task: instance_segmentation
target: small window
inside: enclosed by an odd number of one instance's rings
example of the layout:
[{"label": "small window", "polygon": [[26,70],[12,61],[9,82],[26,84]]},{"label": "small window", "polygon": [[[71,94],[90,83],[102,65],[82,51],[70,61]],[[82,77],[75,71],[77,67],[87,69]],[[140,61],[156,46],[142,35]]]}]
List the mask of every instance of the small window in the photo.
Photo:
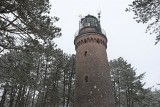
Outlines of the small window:
[{"label": "small window", "polygon": [[100,42],[98,39],[97,41],[98,45]]},{"label": "small window", "polygon": [[88,76],[85,76],[85,82],[88,82]]},{"label": "small window", "polygon": [[84,54],[85,57],[87,55],[87,51],[85,51]]}]

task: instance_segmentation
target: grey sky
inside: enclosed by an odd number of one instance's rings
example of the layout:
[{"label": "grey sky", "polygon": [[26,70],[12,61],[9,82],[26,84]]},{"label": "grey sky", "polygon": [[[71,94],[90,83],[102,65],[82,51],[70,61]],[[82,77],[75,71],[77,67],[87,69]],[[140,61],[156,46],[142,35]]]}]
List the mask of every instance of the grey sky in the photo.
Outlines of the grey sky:
[{"label": "grey sky", "polygon": [[146,30],[147,25],[141,24],[136,23],[133,19],[133,13],[131,13],[125,12],[125,10],[132,1],[133,0],[53,0],[52,2],[51,0],[52,6],[51,15],[59,17],[61,19],[55,24],[58,26],[62,28],[62,37],[55,39],[55,41],[58,45],[58,47],[62,49],[65,52],[69,54],[75,54],[74,43],[73,44],[75,34],[78,29],[79,22],[80,18],[80,15],[84,16],[89,14],[93,15],[97,17],[97,13],[101,10],[101,24],[102,28],[106,31],[106,35],[108,39],[108,47],[107,51],[109,60],[115,59],[119,57],[122,57],[130,63],[131,63],[133,67],[137,69],[136,73],[139,74],[146,72],[146,75],[143,81],[147,82],[145,87],[149,87],[154,86],[160,90],[160,86],[155,85],[160,82],[160,42],[158,45],[154,45],[155,41],[155,35],[149,35],[149,33],[145,33],[145,28]]}]

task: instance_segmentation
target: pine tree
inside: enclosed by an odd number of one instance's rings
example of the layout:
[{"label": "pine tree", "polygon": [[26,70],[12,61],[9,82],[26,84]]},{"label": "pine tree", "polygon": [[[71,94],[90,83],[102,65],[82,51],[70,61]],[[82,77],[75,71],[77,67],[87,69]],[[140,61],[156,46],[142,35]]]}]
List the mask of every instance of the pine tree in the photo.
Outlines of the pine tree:
[{"label": "pine tree", "polygon": [[150,35],[151,34],[154,34],[152,33],[156,34],[156,40],[155,44],[157,44],[160,40],[160,26],[159,28],[160,24],[160,5],[159,0],[135,0],[132,2],[133,3],[128,6],[130,7],[126,9],[126,11],[130,11],[134,12],[135,17],[134,18],[138,23],[140,22],[144,23],[148,23],[148,22],[150,23],[147,28],[146,32],[151,31]]},{"label": "pine tree", "polygon": [[59,33],[61,29],[55,26],[54,23],[59,20],[58,19],[57,17],[51,17],[49,16],[51,5],[49,4],[49,0],[1,0],[0,3],[0,53],[5,49],[23,49],[30,46],[27,45],[31,43],[36,47],[37,45],[38,47],[39,40],[43,41],[44,43],[48,41],[46,40],[51,40],[56,37],[60,36],[61,34]]},{"label": "pine tree", "polygon": [[139,94],[143,89],[144,84],[140,81],[143,79],[145,73],[142,74],[138,76],[136,76],[136,71],[132,66],[131,68],[131,64],[128,64],[124,59],[120,57],[120,58],[113,60],[112,60],[109,62],[111,75],[112,79],[114,94],[115,99],[116,107],[135,107],[137,101],[140,101]]}]

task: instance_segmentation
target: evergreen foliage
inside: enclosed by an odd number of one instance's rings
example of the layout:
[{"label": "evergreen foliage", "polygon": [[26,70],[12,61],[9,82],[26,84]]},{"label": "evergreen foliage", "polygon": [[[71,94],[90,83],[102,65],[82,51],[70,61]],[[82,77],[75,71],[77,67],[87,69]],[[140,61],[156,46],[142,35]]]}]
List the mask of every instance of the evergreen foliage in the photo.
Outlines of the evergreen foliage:
[{"label": "evergreen foliage", "polygon": [[57,17],[50,17],[49,14],[51,5],[49,4],[49,0],[1,0],[0,3],[0,52],[4,51],[4,49],[23,49],[26,47],[31,43],[35,47],[37,46],[40,40],[44,42],[46,42],[49,40],[51,40],[56,37],[58,37],[62,34],[59,33],[61,29],[55,26],[54,23],[59,20],[58,19]]},{"label": "evergreen foliage", "polygon": [[73,105],[73,101],[74,77],[74,55],[69,55],[65,54],[59,49],[54,49],[50,47],[46,47],[43,52],[43,53],[36,52],[16,51],[15,50],[7,53],[1,56],[1,61],[0,63],[4,65],[0,67],[0,90],[2,94],[0,98],[0,107],[45,107],[58,106],[62,106],[64,107]]},{"label": "evergreen foliage", "polygon": [[[48,16],[50,8],[49,0],[1,0],[0,3],[0,107],[74,107],[74,91],[75,69],[75,55],[70,55],[66,54],[60,49],[56,48],[56,44],[53,43],[53,38],[61,36],[60,29],[53,24],[59,19],[56,17],[52,17],[54,18]],[[145,85],[140,81],[144,78],[144,73],[137,76],[134,68],[129,64],[123,58],[119,58],[109,62],[110,66],[115,102],[117,107],[159,107],[160,103],[160,90],[151,91],[151,88],[145,89],[143,86]]]},{"label": "evergreen foliage", "polygon": [[155,44],[157,44],[160,40],[160,4],[159,0],[135,0],[132,2],[133,3],[128,6],[130,7],[125,10],[128,11],[133,11],[135,16],[134,19],[136,19],[136,20],[139,24],[140,22],[145,23],[149,22],[150,23],[147,28],[146,32],[151,31],[150,35],[151,34],[153,33],[156,34],[156,40]]},{"label": "evergreen foliage", "polygon": [[121,57],[120,58],[112,60],[109,62],[111,75],[113,85],[113,89],[115,101],[116,107],[158,107],[159,101],[160,100],[156,100],[157,98],[159,99],[160,97],[155,97],[154,93],[158,91],[153,92],[152,93],[151,88],[146,89],[142,86],[146,85],[140,81],[144,78],[145,73],[141,74],[137,76],[136,73],[136,69],[135,69],[130,65],[132,64],[128,64],[128,62]]}]

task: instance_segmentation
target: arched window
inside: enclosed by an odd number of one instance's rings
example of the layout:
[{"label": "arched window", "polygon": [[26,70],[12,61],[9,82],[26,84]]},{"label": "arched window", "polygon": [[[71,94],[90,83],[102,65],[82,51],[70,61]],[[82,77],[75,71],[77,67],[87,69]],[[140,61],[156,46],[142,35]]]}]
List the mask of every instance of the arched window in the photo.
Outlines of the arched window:
[{"label": "arched window", "polygon": [[100,42],[100,40],[98,38],[97,41],[98,45]]},{"label": "arched window", "polygon": [[88,82],[88,76],[85,76],[85,82]]},{"label": "arched window", "polygon": [[84,54],[85,57],[87,55],[87,51],[85,51]]}]

